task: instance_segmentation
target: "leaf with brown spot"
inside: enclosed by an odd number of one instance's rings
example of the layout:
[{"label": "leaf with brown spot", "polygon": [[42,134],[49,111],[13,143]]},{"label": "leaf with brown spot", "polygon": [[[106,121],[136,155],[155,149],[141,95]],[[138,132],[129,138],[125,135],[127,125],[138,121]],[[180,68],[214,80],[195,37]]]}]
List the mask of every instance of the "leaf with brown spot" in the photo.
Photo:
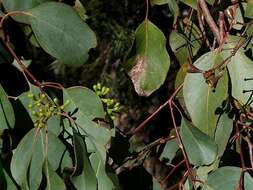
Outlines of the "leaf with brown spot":
[{"label": "leaf with brown spot", "polygon": [[129,76],[130,76],[135,88],[135,91],[141,96],[148,96],[156,90],[164,83],[170,64],[170,59],[166,49],[166,39],[164,35],[153,23],[148,20],[146,20],[137,28],[135,36],[135,50],[134,55],[129,58],[124,65],[124,66],[127,71]]}]

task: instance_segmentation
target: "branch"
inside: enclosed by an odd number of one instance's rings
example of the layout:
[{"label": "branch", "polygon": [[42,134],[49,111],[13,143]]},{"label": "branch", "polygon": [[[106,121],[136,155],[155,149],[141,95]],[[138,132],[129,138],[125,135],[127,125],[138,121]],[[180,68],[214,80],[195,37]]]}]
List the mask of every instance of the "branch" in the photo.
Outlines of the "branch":
[{"label": "branch", "polygon": [[219,29],[216,24],[212,17],[205,1],[206,0],[198,0],[199,7],[200,7],[204,17],[206,21],[213,33],[213,34],[217,40],[219,44],[222,44],[222,42]]}]

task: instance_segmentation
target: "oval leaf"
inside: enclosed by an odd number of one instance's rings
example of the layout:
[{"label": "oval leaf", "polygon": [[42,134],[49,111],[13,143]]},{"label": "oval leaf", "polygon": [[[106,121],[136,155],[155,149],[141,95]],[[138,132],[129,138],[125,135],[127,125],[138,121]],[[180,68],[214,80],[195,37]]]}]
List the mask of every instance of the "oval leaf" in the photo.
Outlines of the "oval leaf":
[{"label": "oval leaf", "polygon": [[[64,93],[63,98],[65,103],[68,99],[70,102],[70,104],[66,107],[67,111],[71,111],[72,113],[77,107],[79,113],[80,112],[81,112],[88,117],[88,119],[92,120],[96,118],[103,118],[105,117],[105,113],[103,107],[103,105],[99,97],[91,90],[87,88],[83,87],[73,87],[64,90]],[[72,108],[73,110],[70,109]]]},{"label": "oval leaf", "polygon": [[92,167],[94,170],[95,171],[98,182],[98,186],[97,189],[100,190],[112,190],[117,189],[112,181],[107,174],[105,170],[105,165],[103,161],[102,161],[97,153],[92,153],[90,157],[90,162],[91,160]]},{"label": "oval leaf", "polygon": [[27,0],[23,1],[17,0],[3,0],[3,4],[6,10],[11,11],[21,11],[29,9],[34,7],[45,2],[50,1],[54,1],[52,0]]},{"label": "oval leaf", "polygon": [[93,169],[92,168],[89,158],[86,145],[84,140],[82,136],[76,133],[74,133],[73,138],[74,147],[75,151],[76,163],[75,174],[73,175],[79,175],[77,176],[73,176],[71,180],[73,184],[77,189],[90,190],[96,190],[97,188],[97,181],[95,173]]},{"label": "oval leaf", "polygon": [[27,175],[27,171],[32,157],[33,151],[35,151],[34,147],[35,147],[37,143],[37,138],[38,132],[35,128],[31,130],[30,130],[20,142],[17,147],[12,158],[11,163],[11,171],[12,175],[16,182],[20,185],[25,184],[26,179]]},{"label": "oval leaf", "polygon": [[45,170],[47,181],[47,183],[46,190],[55,190],[57,189],[66,190],[66,187],[63,180],[60,177],[52,168],[48,162],[46,160],[45,165]]},{"label": "oval leaf", "polygon": [[[223,75],[219,80],[214,92],[213,87],[209,86],[204,78],[202,73],[188,73],[185,78],[183,90],[183,94],[187,110],[191,117],[193,124],[203,132],[207,134],[212,137],[214,136],[214,132],[216,128],[216,125],[219,115],[216,114],[216,109],[221,106],[223,101],[227,98],[228,90],[228,79],[225,71]],[[194,64],[198,68],[205,71],[212,68],[216,64],[220,64],[223,60],[220,55],[214,52],[209,52],[198,59]]]},{"label": "oval leaf", "polygon": [[5,129],[12,128],[14,127],[15,123],[15,117],[13,108],[11,104],[8,99],[7,95],[4,90],[2,86],[0,84],[0,132]]},{"label": "oval leaf", "polygon": [[48,2],[50,3],[44,3],[34,8],[27,12],[30,16],[29,22],[36,37],[39,43],[44,50],[48,53],[62,62],[74,66],[79,66],[83,64],[87,61],[88,57],[88,51],[93,48],[97,45],[96,37],[93,31],[89,27],[71,7],[62,3]]},{"label": "oval leaf", "polygon": [[181,128],[180,127],[180,132],[185,149],[191,163],[196,166],[207,165],[213,163],[217,155],[217,146],[215,143],[209,136],[202,132],[197,128],[193,126],[187,121],[184,119],[182,119]]},{"label": "oval leaf", "polygon": [[237,99],[240,103],[245,104],[251,100],[252,100],[251,95],[253,92],[253,63],[240,49],[231,59],[231,60],[227,67],[228,67],[229,72],[232,84],[232,96]]},{"label": "oval leaf", "polygon": [[128,60],[125,64],[125,67],[134,85],[136,92],[141,96],[148,96],[156,90],[162,85],[165,80],[170,64],[170,59],[166,49],[166,39],[164,35],[152,22],[146,20],[137,28],[135,36],[136,42],[136,51],[135,55]]},{"label": "oval leaf", "polygon": [[227,114],[223,114],[219,119],[217,124],[217,128],[215,132],[215,143],[219,145],[218,148],[218,157],[220,158],[223,154],[225,150],[229,139],[233,129],[233,119],[229,118]]},{"label": "oval leaf", "polygon": [[3,5],[5,9],[9,12],[14,11],[20,11],[20,14],[15,15],[15,13],[12,17],[15,21],[29,24],[29,16],[24,13],[26,12],[22,12],[22,11],[33,8],[37,6],[42,3],[50,1],[54,1],[52,0],[27,0],[23,1],[17,0],[3,0]]},{"label": "oval leaf", "polygon": [[[241,169],[236,167],[230,167],[226,166],[228,167],[222,167],[218,169],[209,175],[206,183],[207,183],[204,188],[204,190],[207,190],[211,188],[213,190],[233,190],[237,189],[239,184],[241,172]],[[247,173],[245,173],[244,176],[244,189],[247,190],[251,190],[253,186],[253,180],[251,176]]]},{"label": "oval leaf", "polygon": [[174,52],[180,64],[188,63],[191,58],[191,57],[196,55],[201,46],[201,42],[200,38],[201,38],[199,29],[197,27],[195,24],[191,23],[191,29],[184,35],[175,31],[172,31],[169,38],[169,42],[173,52]]},{"label": "oval leaf", "polygon": [[112,131],[104,127],[100,126],[92,120],[96,118],[104,118],[104,112],[102,103],[98,96],[92,91],[87,88],[81,87],[72,87],[74,88],[64,89],[63,98],[65,103],[68,99],[70,102],[65,108],[65,112],[73,113],[73,117],[76,117],[76,122],[80,128],[81,134],[88,136],[90,140],[99,152],[101,157],[106,161],[106,145],[110,139],[112,135]]}]

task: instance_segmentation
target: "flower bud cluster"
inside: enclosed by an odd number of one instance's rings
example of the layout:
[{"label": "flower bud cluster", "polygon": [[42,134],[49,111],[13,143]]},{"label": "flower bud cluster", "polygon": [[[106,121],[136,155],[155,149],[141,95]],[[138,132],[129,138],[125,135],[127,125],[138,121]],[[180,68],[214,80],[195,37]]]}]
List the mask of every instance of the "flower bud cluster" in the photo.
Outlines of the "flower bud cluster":
[{"label": "flower bud cluster", "polygon": [[65,107],[69,104],[69,100],[66,101],[65,104],[64,104],[60,106],[58,102],[59,102],[57,98],[54,98],[53,101],[50,101],[50,100],[46,95],[45,93],[40,93],[40,94],[36,96],[35,94],[30,91],[27,96],[29,99],[28,109],[32,110],[31,111],[31,113],[35,119],[34,126],[37,128],[42,128],[46,127],[47,123],[48,120],[54,115],[61,115],[61,113]]},{"label": "flower bud cluster", "polygon": [[97,83],[96,85],[93,85],[93,88],[95,92],[101,99],[103,103],[107,113],[111,118],[113,121],[116,117],[116,115],[120,110],[120,104],[114,100],[106,97],[109,93],[110,92],[110,88],[106,87],[101,85],[101,83]]}]

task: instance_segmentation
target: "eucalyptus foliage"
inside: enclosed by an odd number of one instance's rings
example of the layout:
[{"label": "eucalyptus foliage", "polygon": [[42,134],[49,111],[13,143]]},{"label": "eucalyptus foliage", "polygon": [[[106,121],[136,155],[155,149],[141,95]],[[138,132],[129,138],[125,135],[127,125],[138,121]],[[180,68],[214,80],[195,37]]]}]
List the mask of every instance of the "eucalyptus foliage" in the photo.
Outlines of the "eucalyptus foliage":
[{"label": "eucalyptus foliage", "polygon": [[[21,32],[33,53],[46,56],[48,61],[69,68],[78,68],[84,65],[92,69],[91,60],[97,55],[93,52],[100,44],[101,38],[89,25],[93,20],[86,13],[87,1],[73,1],[75,6],[56,0],[2,0],[1,5],[1,22],[0,65],[10,64],[17,73],[22,74],[26,88],[14,96],[7,90],[5,84],[0,84],[0,190],[34,190],[38,189],[57,190],[69,189],[86,190],[118,190],[122,188],[118,175],[123,170],[129,170],[141,164],[153,176],[153,190],[166,189],[173,186],[179,189],[220,190],[253,189],[253,150],[252,128],[253,122],[253,55],[252,31],[253,5],[252,1],[240,1],[226,0],[222,1],[206,0],[153,0],[147,1],[145,10],[140,10],[147,14],[133,31],[133,39],[129,36],[132,46],[119,60],[137,95],[144,98],[154,97],[162,86],[175,86],[173,95],[150,117],[135,129],[125,134],[115,124],[119,113],[121,113],[120,104],[110,96],[110,89],[100,83],[90,85],[93,89],[83,86],[65,87],[58,83],[38,80],[28,67],[36,65],[30,57],[17,50],[19,46],[12,41],[12,33]],[[171,117],[171,123],[164,123],[167,132],[151,142],[147,142],[148,137],[140,140],[138,134],[155,116],[163,108]],[[125,157],[120,161],[111,154],[112,143],[120,135],[128,139],[131,145]],[[160,10],[161,6],[169,24],[164,29],[151,15],[152,10]],[[155,155],[157,160],[148,165]],[[18,26],[18,31],[13,30],[12,25]],[[175,170],[180,171],[174,174]]]}]

